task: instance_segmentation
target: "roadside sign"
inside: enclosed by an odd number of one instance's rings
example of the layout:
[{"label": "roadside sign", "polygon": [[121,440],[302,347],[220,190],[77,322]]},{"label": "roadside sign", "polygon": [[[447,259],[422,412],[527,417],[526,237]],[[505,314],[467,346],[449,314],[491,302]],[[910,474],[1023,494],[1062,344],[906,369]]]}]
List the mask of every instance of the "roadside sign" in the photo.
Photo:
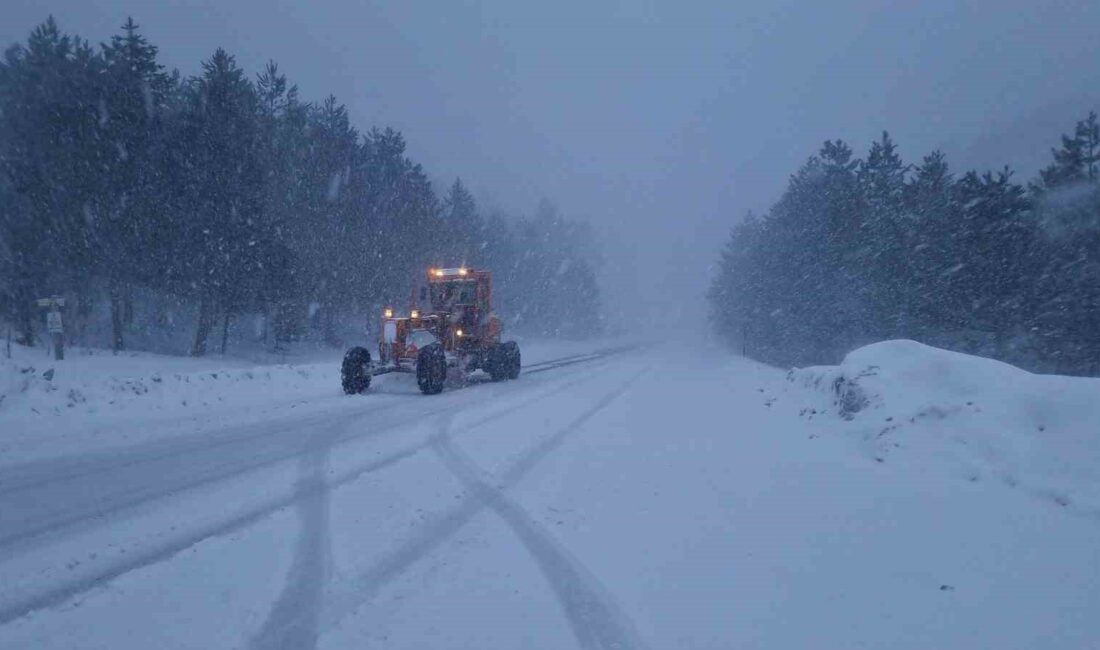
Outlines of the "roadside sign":
[{"label": "roadside sign", "polygon": [[47,298],[40,298],[35,301],[40,308],[50,310],[46,312],[46,322],[48,331],[53,341],[53,346],[56,360],[64,360],[64,333],[61,309],[65,304],[65,299],[59,295]]},{"label": "roadside sign", "polygon": [[58,334],[63,332],[62,315],[60,311],[51,311],[47,313],[47,328],[50,334]]}]

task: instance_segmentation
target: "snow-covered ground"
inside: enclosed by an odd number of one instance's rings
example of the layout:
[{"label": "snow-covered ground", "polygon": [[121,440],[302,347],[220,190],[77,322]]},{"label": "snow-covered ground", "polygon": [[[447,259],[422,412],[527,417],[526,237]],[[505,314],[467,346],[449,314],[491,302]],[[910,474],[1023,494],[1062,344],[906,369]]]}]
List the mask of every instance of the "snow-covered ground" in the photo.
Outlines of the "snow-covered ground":
[{"label": "snow-covered ground", "polygon": [[[1029,375],[1010,367],[901,341],[855,351],[841,366],[786,372],[737,358],[655,346],[426,398],[397,376],[357,398],[339,395],[330,363],[285,367],[177,367],[115,373],[162,379],[132,396],[100,376],[54,377],[55,392],[36,384],[0,406],[0,438],[12,438],[0,478],[0,647],[7,648],[670,648],[900,647],[905,648],[1086,648],[1100,640],[1100,522],[1094,512],[1098,381]],[[33,433],[11,425],[29,421],[53,423],[39,452],[20,450]],[[75,386],[86,400],[55,415],[41,411]],[[535,344],[525,344],[526,364],[578,351],[548,345],[540,360]],[[77,432],[98,432],[103,444],[75,439]],[[179,391],[191,391],[188,406],[174,404]],[[848,396],[841,414],[834,386]]]},{"label": "snow-covered ground", "polygon": [[[994,360],[946,351],[911,341],[889,341],[861,348],[848,355],[840,366],[799,369],[789,373],[791,382],[817,389],[825,399],[821,411],[831,410],[852,423],[845,428],[866,454],[882,462],[890,461],[936,466],[953,476],[973,482],[998,481],[1100,522],[1100,379],[1039,375]],[[806,418],[823,417],[811,407]]]},{"label": "snow-covered ground", "polygon": [[[215,426],[270,420],[273,410],[328,413],[335,409],[356,408],[358,404],[342,399],[339,383],[340,350],[309,350],[283,356],[269,355],[273,363],[259,364],[239,358],[215,356],[200,359],[126,351],[117,355],[102,349],[71,348],[63,361],[55,361],[45,350],[14,346],[12,359],[0,357],[0,466],[58,455],[82,453],[147,441],[151,438],[168,438]],[[613,341],[579,342],[534,339],[521,341],[525,364],[530,364],[614,345]],[[408,377],[379,377],[373,386],[376,394],[408,392]]]}]

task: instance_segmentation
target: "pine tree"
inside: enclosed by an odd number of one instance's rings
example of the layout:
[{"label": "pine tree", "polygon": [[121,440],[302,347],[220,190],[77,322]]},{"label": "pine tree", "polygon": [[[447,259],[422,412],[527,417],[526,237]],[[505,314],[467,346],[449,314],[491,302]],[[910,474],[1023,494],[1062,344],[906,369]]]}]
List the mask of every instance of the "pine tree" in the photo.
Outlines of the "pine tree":
[{"label": "pine tree", "polygon": [[33,320],[35,314],[29,301],[42,295],[65,292],[76,296],[89,296],[97,258],[91,235],[100,196],[97,173],[102,163],[102,150],[96,133],[101,95],[95,81],[103,64],[86,42],[63,34],[52,17],[33,30],[26,45],[7,50],[2,73],[3,98],[2,129],[3,166],[9,190],[19,197],[9,202],[16,209],[6,217],[5,235],[12,238],[11,274],[16,285],[11,291],[23,342],[34,341]]},{"label": "pine tree", "polygon": [[1010,338],[1020,333],[1026,321],[1022,309],[1028,281],[1035,237],[1034,221],[1028,211],[1030,207],[1024,188],[1011,181],[1011,173],[1007,168],[996,174],[969,172],[958,182],[957,189],[961,211],[955,236],[959,256],[954,287],[968,328],[989,338],[994,346],[993,355],[1004,355]]},{"label": "pine tree", "polygon": [[766,351],[767,333],[759,328],[764,313],[768,279],[762,275],[758,257],[765,249],[763,224],[750,212],[733,229],[722,251],[717,273],[707,294],[710,307],[710,318],[720,337],[733,347],[747,354],[751,345],[753,355],[770,356]]},{"label": "pine tree", "polygon": [[911,247],[907,253],[912,276],[911,292],[914,322],[912,337],[930,342],[943,332],[962,329],[966,307],[959,299],[961,292],[956,286],[962,253],[959,247],[959,205],[955,198],[955,180],[942,152],[935,151],[923,158],[906,188],[905,209],[911,218]]},{"label": "pine tree", "polygon": [[904,206],[907,167],[902,161],[888,133],[884,132],[881,139],[873,143],[866,159],[860,163],[857,174],[865,217],[861,227],[861,250],[866,251],[859,263],[859,281],[868,303],[868,333],[871,339],[886,339],[906,336],[913,330],[912,315],[914,309],[913,272],[909,265],[913,230]]},{"label": "pine tree", "polygon": [[1100,182],[1100,124],[1096,111],[1091,111],[1085,120],[1078,122],[1075,132],[1075,139],[1081,143],[1082,160],[1085,178],[1091,182]]},{"label": "pine tree", "polygon": [[1091,112],[1087,118],[1078,122],[1073,135],[1062,135],[1062,148],[1051,150],[1054,160],[1052,164],[1040,172],[1041,185],[1034,187],[1040,191],[1087,181],[1095,183],[1100,176],[1100,123],[1095,112]]},{"label": "pine tree", "polygon": [[443,217],[451,234],[454,259],[463,264],[476,265],[479,260],[483,226],[474,197],[462,183],[461,179],[456,178],[443,202]]},{"label": "pine tree", "polygon": [[145,243],[157,236],[157,187],[160,180],[157,176],[156,143],[163,135],[160,130],[160,114],[171,87],[171,79],[156,61],[157,49],[138,33],[138,27],[130,17],[122,27],[123,34],[114,36],[108,45],[102,46],[105,65],[105,90],[99,125],[102,139],[108,146],[104,213],[99,221],[98,240],[108,282],[112,322],[112,346],[116,351],[125,348],[123,332],[132,290],[130,284],[156,273],[152,269],[135,268],[135,261],[145,259]]},{"label": "pine tree", "polygon": [[1062,149],[1052,151],[1054,163],[1042,172],[1040,182],[1031,186],[1036,204],[1037,221],[1042,225],[1040,241],[1040,265],[1031,298],[1038,341],[1035,347],[1041,356],[1055,361],[1055,369],[1061,372],[1100,372],[1100,231],[1100,177],[1097,172],[1100,153],[1100,128],[1094,111],[1087,118],[1078,122],[1073,136],[1062,136]]},{"label": "pine tree", "polygon": [[189,253],[188,275],[200,307],[195,339],[191,353],[197,357],[205,354],[209,335],[219,314],[223,317],[223,343],[231,314],[248,306],[249,298],[255,295],[255,285],[263,255],[257,245],[262,214],[259,190],[262,186],[262,169],[257,158],[254,90],[233,58],[220,48],[203,65],[203,75],[193,81],[187,127],[181,135],[191,141],[185,146],[190,150],[187,167],[191,174],[185,186],[189,205],[183,243]]},{"label": "pine tree", "polygon": [[274,62],[269,62],[257,79],[256,88],[258,99],[258,141],[259,155],[264,164],[264,180],[262,193],[267,259],[263,265],[261,294],[265,316],[265,338],[270,334],[277,349],[305,331],[301,306],[306,300],[303,263],[306,253],[291,244],[309,232],[297,222],[309,209],[310,188],[300,180],[308,175],[308,131],[309,107],[299,100],[297,87],[290,84]]}]

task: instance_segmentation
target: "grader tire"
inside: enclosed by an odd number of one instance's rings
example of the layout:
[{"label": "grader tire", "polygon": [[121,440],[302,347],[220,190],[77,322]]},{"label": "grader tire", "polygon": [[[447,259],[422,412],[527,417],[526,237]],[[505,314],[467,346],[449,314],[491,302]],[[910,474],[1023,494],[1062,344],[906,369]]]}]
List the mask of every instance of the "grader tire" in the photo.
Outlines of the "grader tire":
[{"label": "grader tire", "polygon": [[521,370],[521,354],[518,344],[514,341],[507,341],[501,345],[503,352],[505,375],[507,379],[517,379]]},{"label": "grader tire", "polygon": [[493,382],[498,382],[507,379],[508,375],[507,363],[505,358],[504,349],[502,344],[495,344],[488,352],[486,361],[484,368],[488,373]]},{"label": "grader tire", "polygon": [[494,346],[490,352],[486,370],[487,370],[493,382],[517,378],[520,370],[520,355],[518,345],[513,341],[508,341]]},{"label": "grader tire", "polygon": [[445,352],[441,344],[433,343],[420,349],[417,356],[416,372],[418,385],[422,393],[426,395],[432,395],[442,392],[446,376],[447,369]]},{"label": "grader tire", "polygon": [[342,363],[341,374],[342,386],[345,393],[349,395],[362,393],[370,386],[371,380],[370,368],[371,358],[369,351],[362,347],[353,347],[347,351]]}]

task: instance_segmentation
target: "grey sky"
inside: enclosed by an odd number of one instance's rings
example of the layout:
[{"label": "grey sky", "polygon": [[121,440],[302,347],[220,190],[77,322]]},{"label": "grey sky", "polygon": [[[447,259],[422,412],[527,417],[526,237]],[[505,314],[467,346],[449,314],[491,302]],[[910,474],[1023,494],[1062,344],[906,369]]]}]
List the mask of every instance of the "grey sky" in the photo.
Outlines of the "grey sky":
[{"label": "grey sky", "polygon": [[956,169],[1010,164],[1028,178],[1044,160],[1059,135],[1100,101],[1100,1],[898,2],[664,2],[520,1],[258,2],[96,0],[8,1],[0,12],[0,41],[12,44],[52,12],[63,28],[96,42],[107,40],[130,14],[161,49],[163,63],[192,74],[217,45],[226,47],[250,73],[274,58],[309,100],[331,93],[347,105],[357,126],[391,125],[405,132],[413,156],[441,183],[461,174],[487,206],[529,213],[541,196],[553,199],[567,215],[589,219],[606,236],[608,302],[647,307],[630,315],[668,322],[669,315],[698,318],[711,263],[731,223],[748,209],[763,210],[778,197],[790,173],[827,138],[844,138],[860,153],[884,129],[889,129],[910,161],[936,147],[945,150]]}]

